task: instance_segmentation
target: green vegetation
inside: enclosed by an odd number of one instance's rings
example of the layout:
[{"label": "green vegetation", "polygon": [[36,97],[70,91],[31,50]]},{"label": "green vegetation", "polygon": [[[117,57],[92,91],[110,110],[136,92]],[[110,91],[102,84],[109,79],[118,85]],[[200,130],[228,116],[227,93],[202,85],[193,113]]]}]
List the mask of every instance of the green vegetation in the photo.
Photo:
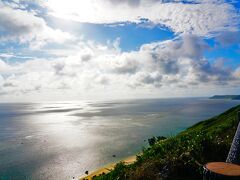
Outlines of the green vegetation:
[{"label": "green vegetation", "polygon": [[240,95],[215,95],[209,98],[212,99],[225,99],[236,100],[240,100]]},{"label": "green vegetation", "polygon": [[93,178],[96,180],[142,180],[165,179],[175,179],[179,180],[184,179],[202,179],[202,165],[211,161],[225,161],[234,135],[238,124],[236,116],[238,111],[240,111],[240,105],[227,111],[220,115],[207,120],[200,122],[174,137],[170,137],[166,139],[162,138],[155,138],[149,141],[152,145],[144,149],[141,155],[137,156],[137,161],[133,164],[127,165],[122,162],[117,164],[114,170],[107,174]]}]

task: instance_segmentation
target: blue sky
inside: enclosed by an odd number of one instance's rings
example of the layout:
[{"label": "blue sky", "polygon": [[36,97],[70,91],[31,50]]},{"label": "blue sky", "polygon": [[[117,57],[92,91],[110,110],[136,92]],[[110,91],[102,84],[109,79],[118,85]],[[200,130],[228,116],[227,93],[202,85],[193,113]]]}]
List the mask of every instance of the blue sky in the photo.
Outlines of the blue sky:
[{"label": "blue sky", "polygon": [[198,96],[208,96],[214,94],[239,94],[240,66],[240,2],[233,0],[199,0],[195,1],[187,0],[183,1],[177,0],[162,1],[158,0],[125,0],[121,1],[113,0],[91,0],[85,1],[63,0],[59,1],[53,0],[36,0],[32,1],[24,0],[1,0],[0,5],[1,9],[0,16],[0,98],[4,101],[24,101],[29,99],[36,100],[49,100],[114,99],[122,96],[130,98],[167,97]]}]

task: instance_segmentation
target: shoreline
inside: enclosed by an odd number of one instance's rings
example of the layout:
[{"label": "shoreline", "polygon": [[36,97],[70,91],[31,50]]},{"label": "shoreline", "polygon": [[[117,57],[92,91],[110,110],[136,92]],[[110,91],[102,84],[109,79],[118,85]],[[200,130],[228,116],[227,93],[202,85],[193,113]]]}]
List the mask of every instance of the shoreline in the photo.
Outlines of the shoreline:
[{"label": "shoreline", "polygon": [[112,163],[107,165],[95,170],[88,175],[80,177],[79,180],[90,180],[95,176],[96,176],[100,175],[104,173],[106,174],[110,172],[112,170],[113,170],[116,164],[122,161],[123,162],[125,162],[127,164],[131,164],[135,162],[136,160],[136,155],[132,155],[134,156],[130,156],[126,158],[115,163]]}]

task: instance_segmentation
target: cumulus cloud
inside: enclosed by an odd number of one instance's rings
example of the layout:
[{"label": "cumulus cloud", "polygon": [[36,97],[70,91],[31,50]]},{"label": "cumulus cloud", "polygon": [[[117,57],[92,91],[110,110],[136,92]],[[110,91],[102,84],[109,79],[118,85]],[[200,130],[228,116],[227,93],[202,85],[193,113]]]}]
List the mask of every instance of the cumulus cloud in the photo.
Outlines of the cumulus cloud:
[{"label": "cumulus cloud", "polygon": [[53,29],[47,25],[44,19],[35,15],[34,13],[23,10],[17,8],[15,9],[4,4],[0,3],[0,9],[1,7],[0,16],[0,40],[3,41],[17,41],[20,43],[27,43],[29,42],[32,48],[38,48],[44,45],[49,42],[63,43],[64,41],[69,40],[73,38],[70,34],[62,31],[58,29]]},{"label": "cumulus cloud", "polygon": [[140,0],[110,0],[110,2],[111,2],[115,5],[117,5],[125,3],[131,6],[138,6],[140,4]]},{"label": "cumulus cloud", "polygon": [[81,22],[94,23],[101,23],[106,24],[127,22],[136,23],[142,23],[143,19],[154,26],[159,26],[168,28],[177,34],[183,33],[184,34],[193,34],[203,36],[209,36],[222,31],[235,31],[239,25],[239,13],[232,5],[223,1],[206,0],[204,1],[184,1],[185,3],[181,1],[136,0],[132,1],[126,0],[119,1],[113,0],[94,0],[78,1],[72,0],[57,2],[54,0],[48,0],[45,4],[49,9],[49,13],[57,17]]},{"label": "cumulus cloud", "polygon": [[[116,93],[129,94],[139,92],[149,94],[149,91],[159,93],[163,96],[170,93],[175,94],[181,92],[184,96],[193,93],[202,95],[205,88],[208,92],[229,87],[236,86],[240,81],[240,67],[230,68],[225,66],[222,59],[209,61],[204,55],[210,48],[205,37],[214,36],[214,41],[223,46],[234,44],[239,44],[239,12],[229,3],[223,0],[188,0],[184,1],[178,0],[83,0],[79,1],[73,0],[64,1],[48,0],[36,0],[32,1],[26,0],[0,2],[0,43],[4,44],[14,40],[15,45],[26,44],[30,47],[30,56],[26,56],[21,52],[16,54],[8,49],[0,53],[0,95],[6,97],[25,96],[38,93],[40,98],[45,95],[50,96],[57,93],[61,94],[68,93],[77,97],[81,95],[86,96],[102,92],[108,95]],[[114,41],[108,41],[105,45],[92,41],[85,41],[81,38],[77,39],[70,34],[62,30],[51,27],[47,22],[50,15],[70,20],[81,22],[115,25],[129,23],[134,23],[149,26],[155,26],[172,30],[176,34],[173,39],[141,45],[137,51],[121,52],[119,37]],[[47,44],[45,49],[41,48],[45,58],[33,58],[34,54],[32,50],[39,49]],[[43,8],[47,7],[47,11],[40,12]],[[21,61],[15,60],[21,58]]]},{"label": "cumulus cloud", "polygon": [[240,67],[239,67],[235,70],[234,75],[236,78],[240,78]]},{"label": "cumulus cloud", "polygon": [[178,39],[152,43],[143,45],[138,51],[122,52],[112,46],[107,47],[97,44],[85,43],[84,51],[79,50],[75,55],[50,60],[39,59],[35,59],[19,63],[7,63],[0,60],[0,72],[5,75],[1,77],[0,90],[2,95],[11,94],[21,94],[37,92],[40,93],[70,92],[72,94],[87,94],[92,91],[96,92],[121,91],[128,89],[128,91],[138,91],[142,89],[154,89],[156,90],[171,89],[172,93],[177,92],[184,87],[185,90],[195,88],[194,92],[202,91],[202,87],[215,87],[216,89],[226,84],[230,86],[240,81],[239,72],[239,68],[235,70],[222,66],[221,62],[211,63],[203,57],[203,51],[208,48],[202,40],[194,36],[184,36]]},{"label": "cumulus cloud", "polygon": [[234,44],[240,44],[240,31],[235,31],[231,32],[223,32],[216,37],[216,41],[218,42],[223,46],[228,46]]}]

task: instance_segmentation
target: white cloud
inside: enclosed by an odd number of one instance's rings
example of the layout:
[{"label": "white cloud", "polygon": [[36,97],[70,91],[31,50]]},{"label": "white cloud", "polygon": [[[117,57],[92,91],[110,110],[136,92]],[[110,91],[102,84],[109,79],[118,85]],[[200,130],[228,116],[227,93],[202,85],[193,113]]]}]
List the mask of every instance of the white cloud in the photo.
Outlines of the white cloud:
[{"label": "white cloud", "polygon": [[239,14],[232,5],[221,1],[208,0],[204,1],[198,1],[194,3],[182,3],[178,1],[167,1],[169,3],[164,3],[165,1],[150,0],[138,0],[130,1],[126,0],[122,1],[108,0],[81,0],[83,1],[67,0],[60,1],[52,0],[48,0],[45,5],[49,8],[49,13],[57,17],[81,22],[96,23],[102,23],[106,24],[128,22],[137,23],[141,23],[141,19],[148,19],[152,25],[159,26],[163,26],[167,27],[176,33],[193,34],[203,36],[208,36],[223,31],[235,31],[239,25]]},{"label": "white cloud", "polygon": [[39,17],[32,13],[25,10],[17,9],[7,6],[3,4],[0,4],[1,11],[0,12],[0,40],[3,41],[16,41],[16,40],[20,43],[30,43],[31,48],[38,48],[44,45],[49,42],[63,43],[63,42],[67,40],[71,40],[73,37],[68,33],[62,31],[58,29],[53,29],[47,25],[44,19],[40,17]]},{"label": "white cloud", "polygon": [[[44,54],[52,57],[39,59],[26,56],[22,56],[22,51],[18,54],[10,53],[0,53],[0,98],[4,97],[15,100],[16,97],[38,97],[41,101],[44,97],[49,100],[60,94],[65,100],[81,98],[96,96],[112,97],[116,98],[128,95],[132,97],[136,94],[141,94],[140,97],[145,97],[151,94],[155,96],[178,95],[184,96],[195,95],[203,95],[212,92],[216,93],[222,90],[239,88],[240,76],[240,66],[233,69],[226,67],[221,59],[211,64],[204,56],[204,52],[210,49],[201,36],[216,36],[215,40],[222,45],[226,45],[239,42],[239,38],[234,37],[240,34],[237,30],[239,23],[239,16],[233,6],[222,0],[212,0],[184,1],[192,3],[183,3],[179,0],[120,0],[83,0],[79,1],[73,0],[63,1],[50,0],[46,1],[38,0],[31,1],[25,0],[0,3],[0,42],[7,42],[12,41],[20,43],[27,43],[31,49],[38,49],[45,45],[49,45],[40,49]],[[49,8],[45,18],[50,14],[62,18],[82,22],[108,24],[115,23],[123,24],[127,22],[136,23],[142,23],[142,18],[146,19],[149,26],[164,26],[170,29],[178,35],[174,39],[142,45],[139,50],[128,52],[122,52],[120,48],[120,38],[103,45],[93,41],[83,42],[82,37],[77,40],[70,34],[59,29],[55,29],[49,26],[36,9],[31,9],[29,3]],[[14,59],[22,58],[22,61],[10,62]],[[9,48],[4,52],[12,52]],[[50,43],[59,43],[53,45]]]},{"label": "white cloud", "polygon": [[216,37],[216,41],[220,43],[223,47],[225,47],[229,45],[236,44],[240,44],[240,31],[235,31],[233,32],[223,32]]},{"label": "white cloud", "polygon": [[239,74],[239,70],[233,70],[222,66],[220,62],[212,64],[205,59],[202,52],[207,46],[199,39],[194,36],[183,36],[182,38],[168,41],[152,43],[143,45],[138,51],[126,52],[120,52],[118,48],[114,48],[113,45],[109,47],[94,43],[85,43],[76,51],[75,55],[50,60],[38,59],[34,59],[20,63],[7,63],[0,60],[0,73],[5,75],[1,77],[0,90],[0,94],[13,97],[20,96],[27,93],[28,95],[35,94],[36,97],[43,97],[47,94],[52,99],[56,93],[63,94],[69,101],[69,96],[75,95],[75,98],[82,96],[92,98],[92,93],[99,94],[107,94],[112,97],[115,93],[121,95],[127,92],[128,95],[132,93],[151,94],[153,90],[156,95],[168,95],[171,88],[171,94],[176,94],[189,95],[189,90],[193,94],[205,94],[204,90],[211,88],[215,90],[222,89],[227,84],[229,88],[237,84],[240,79]]},{"label": "white cloud", "polygon": [[5,59],[10,59],[14,58],[21,59],[32,59],[32,57],[30,56],[24,56],[20,54],[6,53],[0,53],[0,58]]},{"label": "white cloud", "polygon": [[2,60],[0,58],[0,74],[8,72],[11,72],[11,66],[6,63]]},{"label": "white cloud", "polygon": [[234,75],[236,78],[240,78],[240,67],[239,67],[235,70]]}]

